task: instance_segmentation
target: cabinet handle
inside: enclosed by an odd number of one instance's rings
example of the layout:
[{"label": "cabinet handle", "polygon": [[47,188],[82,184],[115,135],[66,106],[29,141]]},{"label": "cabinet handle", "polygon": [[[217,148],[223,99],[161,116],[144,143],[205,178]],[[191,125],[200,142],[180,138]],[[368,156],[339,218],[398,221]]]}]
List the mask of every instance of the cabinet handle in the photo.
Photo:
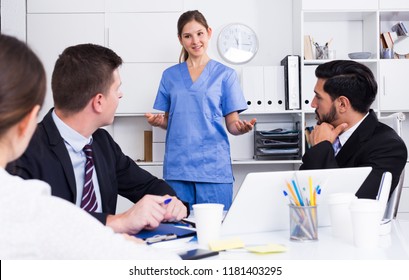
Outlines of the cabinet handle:
[{"label": "cabinet handle", "polygon": [[386,77],[384,76],[382,77],[383,81],[383,95],[386,96]]},{"label": "cabinet handle", "polygon": [[108,48],[110,47],[109,34],[109,28],[106,28],[105,31],[105,44]]}]

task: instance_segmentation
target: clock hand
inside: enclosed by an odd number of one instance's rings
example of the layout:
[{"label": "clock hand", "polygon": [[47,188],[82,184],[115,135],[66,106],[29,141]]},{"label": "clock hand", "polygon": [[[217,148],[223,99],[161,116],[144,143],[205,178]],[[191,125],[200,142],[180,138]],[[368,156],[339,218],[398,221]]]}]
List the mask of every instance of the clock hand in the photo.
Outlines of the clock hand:
[{"label": "clock hand", "polygon": [[235,36],[236,45],[237,49],[239,45],[239,39],[236,37]]}]

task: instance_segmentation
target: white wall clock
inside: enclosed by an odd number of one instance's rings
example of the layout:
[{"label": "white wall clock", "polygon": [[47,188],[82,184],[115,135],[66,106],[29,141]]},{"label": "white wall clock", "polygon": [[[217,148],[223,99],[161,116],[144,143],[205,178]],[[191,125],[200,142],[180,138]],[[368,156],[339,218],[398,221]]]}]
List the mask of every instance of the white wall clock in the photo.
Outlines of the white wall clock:
[{"label": "white wall clock", "polygon": [[258,39],[256,34],[251,28],[244,24],[238,23],[233,23],[224,27],[221,31],[218,37],[217,43],[218,51],[222,58],[226,61],[233,64],[242,64],[247,62],[254,58],[258,50]]}]

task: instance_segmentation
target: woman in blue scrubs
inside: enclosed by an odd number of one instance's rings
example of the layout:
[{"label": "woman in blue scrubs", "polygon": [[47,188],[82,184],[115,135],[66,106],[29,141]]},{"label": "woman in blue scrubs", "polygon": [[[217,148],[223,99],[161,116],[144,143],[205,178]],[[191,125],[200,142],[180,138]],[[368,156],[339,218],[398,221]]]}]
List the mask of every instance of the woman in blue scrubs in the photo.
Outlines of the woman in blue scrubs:
[{"label": "woman in blue scrubs", "polygon": [[225,205],[225,210],[229,209],[232,202],[233,188],[233,177],[230,153],[230,146],[225,128],[233,135],[239,135],[251,131],[257,119],[249,121],[239,119],[239,113],[247,109],[247,105],[235,70],[209,58],[206,51],[213,31],[208,25],[203,15],[198,10],[188,11],[181,15],[178,21],[178,39],[183,48],[178,64],[166,69],[163,73],[154,105],[154,109],[165,111],[164,115],[147,113],[146,118],[151,125],[167,129],[164,165],[164,178],[175,190],[180,199],[189,202],[191,206],[196,203],[221,203]]}]

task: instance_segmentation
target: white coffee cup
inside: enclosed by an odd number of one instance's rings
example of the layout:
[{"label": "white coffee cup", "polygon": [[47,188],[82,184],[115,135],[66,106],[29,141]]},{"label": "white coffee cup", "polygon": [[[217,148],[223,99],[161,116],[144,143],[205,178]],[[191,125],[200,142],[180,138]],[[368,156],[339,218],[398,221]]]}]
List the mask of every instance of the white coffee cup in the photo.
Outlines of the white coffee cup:
[{"label": "white coffee cup", "polygon": [[374,248],[378,247],[379,240],[380,226],[380,220],[381,204],[378,200],[368,199],[357,199],[352,202],[350,206],[352,222],[354,242],[355,246],[365,248]]},{"label": "white coffee cup", "polygon": [[341,238],[352,242],[353,234],[352,227],[352,223],[350,211],[350,203],[358,198],[352,193],[335,193],[329,195],[327,201],[329,209],[332,231],[333,237]]},{"label": "white coffee cup", "polygon": [[195,204],[191,207],[193,207],[196,226],[198,242],[202,247],[208,248],[208,242],[220,239],[221,229],[221,225],[224,205],[215,203],[204,203],[202,204]]}]

